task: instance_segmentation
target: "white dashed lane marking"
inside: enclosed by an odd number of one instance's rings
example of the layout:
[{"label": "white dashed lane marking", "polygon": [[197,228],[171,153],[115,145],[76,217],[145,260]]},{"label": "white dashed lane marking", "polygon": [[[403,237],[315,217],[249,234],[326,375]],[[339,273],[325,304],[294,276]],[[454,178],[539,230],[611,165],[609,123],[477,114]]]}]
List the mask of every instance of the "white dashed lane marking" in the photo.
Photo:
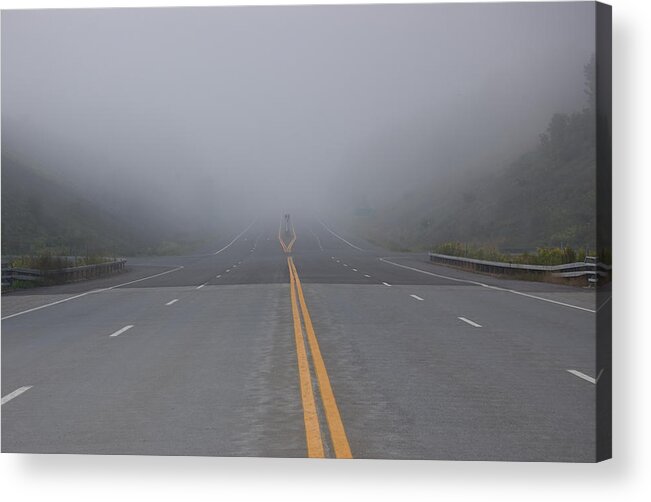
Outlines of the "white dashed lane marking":
[{"label": "white dashed lane marking", "polygon": [[116,337],[122,334],[130,329],[134,327],[134,325],[128,325],[111,334],[110,337]]},{"label": "white dashed lane marking", "polygon": [[479,324],[475,322],[464,317],[458,317],[458,319],[472,326],[477,328],[481,328],[482,326]]},{"label": "white dashed lane marking", "polygon": [[1,398],[1,400],[0,404],[3,405],[8,402],[17,397],[31,388],[33,387],[31,386],[24,386],[17,389],[12,392]]}]

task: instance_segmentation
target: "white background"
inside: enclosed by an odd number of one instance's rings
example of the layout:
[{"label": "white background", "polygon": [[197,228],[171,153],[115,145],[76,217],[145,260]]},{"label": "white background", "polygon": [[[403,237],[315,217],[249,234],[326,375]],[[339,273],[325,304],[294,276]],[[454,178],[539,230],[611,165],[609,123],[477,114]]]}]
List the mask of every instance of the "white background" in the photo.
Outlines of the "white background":
[{"label": "white background", "polygon": [[[651,150],[650,102],[651,86],[651,2],[644,0],[613,0],[614,159],[613,163],[615,292],[614,299],[614,459],[597,465],[421,461],[318,461],[274,459],[167,457],[132,457],[0,454],[0,488],[4,500],[191,500],[365,500],[386,501],[418,499],[504,501],[588,500],[593,501],[651,500],[650,430],[651,426],[651,324],[650,307],[651,271],[647,271],[651,248],[649,239],[651,187],[649,150]],[[1,8],[183,5],[182,1],[0,1]],[[242,2],[193,0],[188,5],[246,4]],[[258,0],[255,4],[273,4],[278,2]]]}]

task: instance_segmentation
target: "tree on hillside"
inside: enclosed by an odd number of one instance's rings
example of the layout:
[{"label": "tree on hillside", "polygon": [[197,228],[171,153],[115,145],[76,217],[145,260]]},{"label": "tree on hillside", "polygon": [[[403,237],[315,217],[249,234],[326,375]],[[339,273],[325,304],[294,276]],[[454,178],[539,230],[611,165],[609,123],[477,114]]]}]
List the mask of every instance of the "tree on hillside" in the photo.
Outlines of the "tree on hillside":
[{"label": "tree on hillside", "polygon": [[584,91],[587,97],[588,101],[588,108],[594,111],[596,99],[596,65],[595,56],[593,53],[589,61],[584,67],[585,87]]},{"label": "tree on hillside", "polygon": [[587,97],[588,106],[581,111],[570,114],[557,113],[553,115],[546,132],[540,136],[540,150],[548,157],[556,161],[567,161],[571,160],[580,154],[585,145],[593,146],[595,142],[595,88],[596,84],[595,59],[594,53],[584,68],[584,91]]}]

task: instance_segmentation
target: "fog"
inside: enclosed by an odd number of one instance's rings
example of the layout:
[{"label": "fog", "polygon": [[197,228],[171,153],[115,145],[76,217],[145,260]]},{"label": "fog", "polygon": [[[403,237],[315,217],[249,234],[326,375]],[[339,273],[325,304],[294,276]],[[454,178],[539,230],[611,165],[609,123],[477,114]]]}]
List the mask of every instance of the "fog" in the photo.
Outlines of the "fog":
[{"label": "fog", "polygon": [[594,50],[594,5],[587,3],[466,5],[189,8],[11,11],[2,12],[2,152],[67,181],[104,205],[128,207],[181,224],[217,222],[285,211],[342,214],[358,204],[376,204],[426,183],[447,180],[465,171],[493,169],[533,146],[555,112],[578,110],[584,101],[582,68]]}]

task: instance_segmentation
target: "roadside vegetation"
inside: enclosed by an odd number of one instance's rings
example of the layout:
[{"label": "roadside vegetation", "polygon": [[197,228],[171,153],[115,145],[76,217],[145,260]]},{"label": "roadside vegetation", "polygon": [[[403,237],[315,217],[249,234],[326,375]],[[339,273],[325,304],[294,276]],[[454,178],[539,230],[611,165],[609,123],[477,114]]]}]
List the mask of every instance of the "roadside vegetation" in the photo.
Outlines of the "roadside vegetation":
[{"label": "roadside vegetation", "polygon": [[176,228],[168,228],[166,222],[154,221],[135,211],[126,218],[123,213],[101,206],[65,181],[49,173],[24,164],[3,151],[2,161],[2,255],[21,255],[28,262],[38,264],[34,268],[60,268],[54,256],[84,256],[80,260],[90,265],[101,256],[177,255],[190,253],[205,242],[190,232]]},{"label": "roadside vegetation", "polygon": [[[585,261],[586,254],[586,250],[575,250],[571,247],[557,248],[539,248],[534,252],[527,252],[516,254],[509,254],[501,252],[496,247],[484,247],[473,245],[464,244],[459,242],[447,242],[434,247],[432,251],[436,253],[452,256],[463,257],[482,260],[508,263],[512,263],[532,265],[546,265],[551,266]],[[588,252],[588,256],[594,256],[594,253]]]},{"label": "roadside vegetation", "polygon": [[[396,251],[446,249],[448,254],[469,253],[479,259],[506,261],[520,260],[524,263],[558,264],[582,259],[586,250],[597,250],[596,187],[596,113],[594,101],[594,58],[584,67],[586,104],[582,110],[569,113],[557,113],[551,116],[547,129],[540,136],[536,147],[503,167],[487,168],[451,182],[426,184],[388,203],[356,213],[352,219],[356,231],[369,240]],[[606,262],[610,261],[610,243],[603,242],[599,254]]]},{"label": "roadside vegetation", "polygon": [[57,270],[65,268],[99,264],[113,261],[115,257],[93,256],[59,256],[46,252],[35,255],[27,255],[12,257],[8,262],[11,267],[41,270]]}]

